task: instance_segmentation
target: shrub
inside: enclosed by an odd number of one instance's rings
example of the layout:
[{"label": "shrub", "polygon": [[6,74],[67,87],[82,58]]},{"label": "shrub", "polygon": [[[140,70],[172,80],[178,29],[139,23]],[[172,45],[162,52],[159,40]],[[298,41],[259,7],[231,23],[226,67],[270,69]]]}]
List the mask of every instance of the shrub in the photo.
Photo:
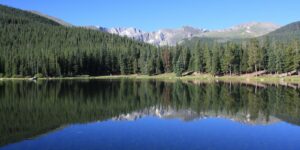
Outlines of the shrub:
[{"label": "shrub", "polygon": [[38,73],[33,76],[39,78],[40,78],[44,77],[43,74],[39,73]]},{"label": "shrub", "polygon": [[77,75],[76,77],[86,78],[90,77],[90,75]]},{"label": "shrub", "polygon": [[15,78],[23,78],[23,76],[21,75],[13,75],[10,77]]}]

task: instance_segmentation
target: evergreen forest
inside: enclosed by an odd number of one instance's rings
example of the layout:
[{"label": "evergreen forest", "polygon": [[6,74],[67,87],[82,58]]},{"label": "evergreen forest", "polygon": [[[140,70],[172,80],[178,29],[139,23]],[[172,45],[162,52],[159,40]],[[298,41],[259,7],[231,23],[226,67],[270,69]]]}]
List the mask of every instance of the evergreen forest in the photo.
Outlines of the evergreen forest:
[{"label": "evergreen forest", "polygon": [[197,38],[189,40],[175,46],[169,46],[159,47],[133,40],[132,39],[81,27],[66,27],[61,25],[56,22],[29,12],[1,5],[0,8],[0,77],[26,77],[37,75],[47,77],[74,76],[87,75],[93,76],[108,75],[118,75],[139,74],[154,75],[174,72],[177,76],[181,76],[185,72],[191,72],[208,73],[214,75],[237,75],[264,70],[268,73],[276,74],[289,72],[298,73],[300,69],[300,22],[293,23],[283,27],[271,33],[261,37],[249,39],[225,41],[218,39],[213,39]]}]

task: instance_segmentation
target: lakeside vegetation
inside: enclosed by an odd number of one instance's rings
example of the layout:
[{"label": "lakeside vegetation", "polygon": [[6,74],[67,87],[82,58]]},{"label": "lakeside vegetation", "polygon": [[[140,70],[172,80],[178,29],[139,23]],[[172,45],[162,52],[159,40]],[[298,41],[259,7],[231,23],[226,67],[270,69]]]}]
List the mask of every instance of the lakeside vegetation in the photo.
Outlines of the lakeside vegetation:
[{"label": "lakeside vegetation", "polygon": [[[294,75],[296,76],[289,76],[281,77],[278,75],[273,75],[251,76],[228,76],[230,75],[222,76],[214,76],[210,74],[192,75],[181,76],[179,77],[174,73],[163,73],[165,74],[153,75],[152,76],[146,75],[139,75],[135,74],[131,75],[120,75],[98,76],[90,76],[86,75],[73,77],[42,77],[37,79],[40,80],[97,80],[106,79],[110,80],[115,79],[120,79],[141,80],[152,80],[169,81],[174,82],[178,80],[184,81],[207,82],[207,83],[212,82],[216,82],[221,81],[225,82],[229,82],[250,83],[248,84],[256,83],[275,84],[279,84],[283,85],[291,83],[292,84],[299,84],[300,82],[300,76]],[[15,81],[22,80],[32,80],[32,78],[30,77],[21,77],[17,78],[0,78],[0,82],[2,81],[17,80]]]},{"label": "lakeside vegetation", "polygon": [[32,13],[4,6],[0,6],[0,77],[11,78],[39,76],[42,77],[73,77],[86,74],[91,76],[112,75],[129,75],[133,74],[152,75],[175,73],[178,77],[182,76],[184,72],[199,72],[216,76],[239,75],[265,70],[265,72],[270,74],[275,73],[279,74],[284,73],[299,74],[300,66],[300,41],[297,35],[300,35],[299,29],[300,23],[291,24],[265,36],[258,38],[223,42],[216,39],[194,39],[173,47],[158,47],[126,38],[94,30],[75,27],[65,27],[55,22]]}]

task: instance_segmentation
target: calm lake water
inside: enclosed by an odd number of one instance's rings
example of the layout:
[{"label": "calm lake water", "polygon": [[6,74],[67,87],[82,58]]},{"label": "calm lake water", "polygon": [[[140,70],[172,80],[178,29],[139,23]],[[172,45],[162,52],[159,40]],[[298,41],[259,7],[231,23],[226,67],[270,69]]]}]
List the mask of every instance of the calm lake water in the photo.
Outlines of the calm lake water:
[{"label": "calm lake water", "polygon": [[118,80],[81,80],[76,81],[40,81],[36,82],[24,81],[6,81],[0,82],[0,150],[81,150],[85,149],[100,150],[126,150],[183,149],[250,149],[293,150],[300,149],[300,89],[297,89],[297,85],[282,86],[233,84],[224,83],[176,82],[144,81]]}]

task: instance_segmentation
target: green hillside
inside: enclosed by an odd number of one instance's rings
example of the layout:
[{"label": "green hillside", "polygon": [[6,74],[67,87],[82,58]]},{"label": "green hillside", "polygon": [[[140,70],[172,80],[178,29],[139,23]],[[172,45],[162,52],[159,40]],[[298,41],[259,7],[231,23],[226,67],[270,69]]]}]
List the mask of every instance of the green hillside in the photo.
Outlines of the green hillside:
[{"label": "green hillside", "polygon": [[297,31],[297,32],[300,31],[300,21],[292,23],[291,23],[276,30],[268,34],[271,35],[276,34],[291,33]]},{"label": "green hillside", "polygon": [[296,22],[295,22],[282,27],[262,37],[268,37],[273,40],[279,41],[283,41],[288,42],[294,39],[299,39],[300,37],[300,21]]},{"label": "green hillside", "polygon": [[148,52],[153,52],[157,49],[154,46],[129,39],[98,31],[90,30],[82,28],[70,28],[62,26],[51,20],[32,13],[0,5],[0,76],[12,77],[23,76],[32,76],[39,73],[45,76],[72,76],[84,74],[95,75],[128,73],[148,71],[142,67],[147,59]]},{"label": "green hillside", "polygon": [[3,26],[9,24],[21,25],[24,24],[44,24],[58,26],[56,25],[60,25],[56,22],[32,13],[27,13],[29,12],[18,9],[13,8],[1,5],[0,6],[0,21],[1,26]]}]

